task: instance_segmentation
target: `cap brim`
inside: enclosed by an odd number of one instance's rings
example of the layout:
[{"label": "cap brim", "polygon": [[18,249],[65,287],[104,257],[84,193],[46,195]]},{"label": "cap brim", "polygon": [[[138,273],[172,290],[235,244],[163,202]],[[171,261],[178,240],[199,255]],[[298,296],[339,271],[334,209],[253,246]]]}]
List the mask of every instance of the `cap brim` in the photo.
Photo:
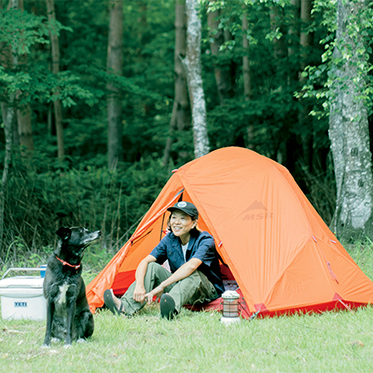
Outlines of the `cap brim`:
[{"label": "cap brim", "polygon": [[176,210],[177,210],[181,211],[186,212],[181,209],[176,207],[170,207],[166,210],[172,212]]},{"label": "cap brim", "polygon": [[198,219],[198,214],[197,216],[193,215],[190,214],[183,209],[182,208],[174,207],[170,207],[166,210],[172,213],[173,211],[178,210],[176,211],[181,211],[189,216],[194,219]]}]

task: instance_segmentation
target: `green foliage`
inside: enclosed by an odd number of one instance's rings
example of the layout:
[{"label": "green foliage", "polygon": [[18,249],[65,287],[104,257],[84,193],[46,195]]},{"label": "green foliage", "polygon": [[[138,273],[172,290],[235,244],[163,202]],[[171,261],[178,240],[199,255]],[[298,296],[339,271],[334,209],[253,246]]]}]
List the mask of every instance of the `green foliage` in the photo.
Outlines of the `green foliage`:
[{"label": "green foliage", "polygon": [[[139,3],[125,5],[126,60],[124,74],[120,77],[106,72],[107,34],[108,21],[107,2],[88,0],[84,2],[55,1],[57,19],[69,29],[60,27],[61,72],[54,76],[48,69],[49,58],[42,45],[36,43],[30,50],[29,64],[16,70],[8,69],[2,73],[4,94],[13,85],[13,91],[20,89],[25,93],[20,98],[19,104],[27,101],[36,109],[33,116],[33,130],[35,149],[32,159],[24,158],[15,150],[6,196],[6,216],[5,249],[12,258],[35,251],[42,253],[41,247],[55,247],[56,239],[54,232],[61,225],[84,225],[91,229],[100,229],[104,232],[100,247],[111,253],[119,248],[134,230],[141,217],[146,212],[169,177],[159,160],[166,137],[173,94],[173,36],[173,11],[163,12],[173,7],[169,1],[151,1],[147,4],[150,15],[141,26],[133,16],[135,11],[140,18],[145,14]],[[124,112],[123,127],[124,161],[114,173],[106,170],[106,84],[116,85],[122,95]],[[61,99],[64,106],[64,132],[66,157],[63,161],[55,159],[57,153],[56,138],[47,129],[46,120],[51,101],[57,98]],[[45,3],[30,1],[25,6],[33,6],[41,15],[46,12]],[[38,20],[44,25],[46,16],[39,16]],[[13,244],[15,237],[23,246]],[[163,48],[168,43],[171,47]]]},{"label": "green foliage", "polygon": [[74,158],[66,159],[62,162],[36,153],[32,159],[24,159],[16,157],[13,174],[8,183],[6,193],[6,233],[6,241],[10,243],[5,250],[6,258],[17,256],[19,251],[24,252],[37,252],[39,247],[56,246],[56,237],[54,233],[60,226],[84,226],[91,230],[102,229],[102,245],[109,251],[118,250],[134,231],[134,224],[144,215],[169,177],[164,171],[161,162],[150,159],[142,159],[134,164],[121,164],[116,171],[110,171],[103,167],[101,168],[80,165],[78,169],[72,167]]},{"label": "green foliage", "polygon": [[[337,0],[330,0],[326,1],[315,1],[313,13],[322,15],[322,23],[327,29],[327,34],[319,41],[324,48],[324,52],[321,56],[322,63],[316,66],[308,65],[303,73],[303,77],[307,79],[307,83],[303,86],[303,97],[315,97],[318,102],[318,106],[310,113],[318,118],[329,115],[330,106],[334,99],[335,93],[332,87],[338,82],[341,89],[347,89],[346,82],[340,76],[338,72],[341,69],[354,69],[355,76],[353,80],[356,86],[356,91],[361,93],[356,98],[356,100],[363,100],[366,104],[369,115],[372,113],[373,94],[372,85],[372,76],[371,72],[373,68],[370,58],[372,50],[371,47],[371,42],[373,34],[373,26],[371,20],[373,16],[372,1],[366,1],[357,14],[352,13],[345,22],[346,30],[346,34],[342,35],[337,38],[336,32],[337,28]],[[351,4],[356,2],[351,0]],[[354,58],[359,55],[358,59]],[[299,98],[302,94],[298,94]]]},{"label": "green foliage", "polygon": [[373,280],[373,254],[372,256],[373,248],[373,243],[367,236],[363,240],[357,241],[348,244],[344,243],[345,246],[351,256],[357,264],[369,278]]},{"label": "green foliage", "polygon": [[[89,105],[96,103],[99,97],[79,85],[79,78],[69,71],[64,71],[55,76],[48,70],[47,61],[35,61],[34,49],[49,43],[49,33],[53,32],[58,34],[62,31],[72,31],[71,27],[64,27],[57,21],[47,22],[45,16],[38,16],[18,9],[0,10],[0,44],[2,48],[3,60],[7,62],[0,68],[0,95],[3,101],[7,102],[10,95],[17,93],[18,105],[22,106],[25,102],[32,103],[36,100],[43,103],[48,103],[57,99],[61,99],[63,106],[68,107],[76,104],[74,97],[84,101]],[[23,60],[26,55],[30,62],[26,64]],[[59,91],[59,95],[53,95],[54,91]]]},{"label": "green foliage", "polygon": [[309,192],[307,196],[312,203],[314,208],[319,212],[322,212],[324,221],[329,225],[331,222],[334,214],[336,203],[336,185],[333,166],[331,156],[330,152],[327,158],[326,172],[320,163],[320,158],[315,163],[315,168],[311,174],[310,170],[302,164],[302,170],[305,176],[304,181]]},{"label": "green foliage", "polygon": [[[10,172],[8,197],[6,248],[17,237],[24,242],[25,251],[54,244],[54,230],[58,224],[88,225],[106,231],[103,246],[110,249],[132,227],[149,207],[169,175],[162,169],[161,162],[168,134],[174,98],[174,1],[164,0],[127,1],[123,3],[124,66],[121,77],[108,72],[106,65],[109,17],[108,0],[55,1],[57,23],[48,23],[45,2],[36,0],[24,1],[25,11],[1,11],[0,41],[7,43],[13,42],[15,51],[26,40],[28,62],[11,69],[4,65],[0,71],[0,92],[2,101],[6,101],[11,93],[17,92],[16,106],[30,103],[35,151],[31,161],[18,156],[19,149],[14,148],[15,156]],[[330,64],[321,39],[333,51],[334,30],[330,29],[335,15],[335,1],[315,2],[313,23],[303,26],[289,1],[218,0],[200,2],[202,25],[202,68],[211,149],[232,145],[249,147],[282,163],[287,167],[325,220],[329,219],[331,197],[323,204],[319,199],[330,180],[330,165],[327,160],[329,147],[327,117],[307,117],[309,112],[321,113],[328,98],[327,78]],[[106,96],[108,83],[118,88],[122,104],[123,160],[115,174],[106,170],[107,136]],[[166,168],[178,167],[193,157],[193,134],[190,124],[184,131],[173,131],[174,142],[171,151],[171,162]],[[57,162],[57,149],[51,104],[57,98],[62,99],[65,150],[66,158]],[[217,56],[212,56],[210,49],[210,36],[218,30],[208,30],[206,11],[220,10],[219,28],[229,35]],[[218,66],[229,72],[233,88],[231,97],[224,106],[220,106],[213,66]],[[60,48],[60,73],[54,76],[50,71],[49,29],[58,33]],[[249,55],[252,92],[249,101],[244,95],[242,58]],[[314,37],[311,47],[303,49],[299,46],[299,30],[312,32]],[[307,90],[302,90],[299,73],[304,64],[309,65],[302,78],[309,77]],[[249,27],[245,34],[242,29],[242,17],[247,16]],[[249,50],[244,50],[241,42],[245,37],[249,42]],[[3,141],[0,141],[0,156],[3,156]],[[24,222],[21,215],[25,213],[28,217]],[[281,53],[274,52],[278,46]],[[1,130],[0,139],[5,137]]]},{"label": "green foliage", "polygon": [[39,44],[49,44],[48,35],[52,28],[58,33],[63,29],[66,30],[71,30],[70,28],[64,27],[57,21],[51,24],[46,21],[46,17],[33,15],[19,9],[12,9],[8,10],[0,10],[0,43],[4,43],[3,47],[9,46],[13,53],[17,55],[29,54],[32,46]]}]

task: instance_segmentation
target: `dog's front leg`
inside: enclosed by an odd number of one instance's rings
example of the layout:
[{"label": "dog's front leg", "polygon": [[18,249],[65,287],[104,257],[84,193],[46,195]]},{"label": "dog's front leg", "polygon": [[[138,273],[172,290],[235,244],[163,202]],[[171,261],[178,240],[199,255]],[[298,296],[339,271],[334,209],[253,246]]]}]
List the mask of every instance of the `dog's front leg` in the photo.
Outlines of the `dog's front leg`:
[{"label": "dog's front leg", "polygon": [[71,284],[68,289],[66,296],[67,300],[66,307],[67,314],[66,323],[66,334],[65,347],[67,347],[71,346],[72,342],[73,332],[75,313],[76,305],[77,294],[76,293],[76,286],[75,284]]},{"label": "dog's front leg", "polygon": [[47,302],[47,313],[46,330],[44,342],[42,346],[43,347],[50,347],[51,335],[53,318],[55,309],[55,305],[53,301],[49,300]]},{"label": "dog's front leg", "polygon": [[67,310],[66,329],[66,334],[65,347],[68,347],[72,345],[72,334],[73,323],[75,311],[75,300],[70,300],[67,304]]}]

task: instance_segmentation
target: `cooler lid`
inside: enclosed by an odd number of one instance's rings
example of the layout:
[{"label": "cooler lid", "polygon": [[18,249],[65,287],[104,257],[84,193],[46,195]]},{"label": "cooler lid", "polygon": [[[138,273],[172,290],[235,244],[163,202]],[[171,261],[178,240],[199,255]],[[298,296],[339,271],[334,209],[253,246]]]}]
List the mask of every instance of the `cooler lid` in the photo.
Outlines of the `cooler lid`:
[{"label": "cooler lid", "polygon": [[13,277],[7,278],[0,280],[0,289],[19,288],[42,289],[43,285],[44,278],[39,277],[35,276],[17,276]]}]

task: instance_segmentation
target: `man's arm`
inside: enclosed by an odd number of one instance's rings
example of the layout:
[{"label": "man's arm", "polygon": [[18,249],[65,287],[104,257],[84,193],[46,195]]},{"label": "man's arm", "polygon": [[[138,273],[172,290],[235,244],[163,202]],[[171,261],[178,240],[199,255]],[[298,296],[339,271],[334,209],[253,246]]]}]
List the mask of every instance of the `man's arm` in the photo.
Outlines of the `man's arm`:
[{"label": "man's arm", "polygon": [[147,269],[149,263],[157,261],[156,260],[156,258],[151,255],[149,255],[143,259],[138,266],[135,274],[136,284],[133,295],[133,299],[138,302],[141,302],[145,300],[146,290],[145,292],[144,283],[144,279]]},{"label": "man's arm", "polygon": [[160,297],[164,291],[166,287],[187,277],[193,273],[202,263],[201,259],[193,258],[184,264],[177,270],[167,279],[154,289],[145,295],[144,298],[147,298],[149,304],[152,303],[154,296]]}]

